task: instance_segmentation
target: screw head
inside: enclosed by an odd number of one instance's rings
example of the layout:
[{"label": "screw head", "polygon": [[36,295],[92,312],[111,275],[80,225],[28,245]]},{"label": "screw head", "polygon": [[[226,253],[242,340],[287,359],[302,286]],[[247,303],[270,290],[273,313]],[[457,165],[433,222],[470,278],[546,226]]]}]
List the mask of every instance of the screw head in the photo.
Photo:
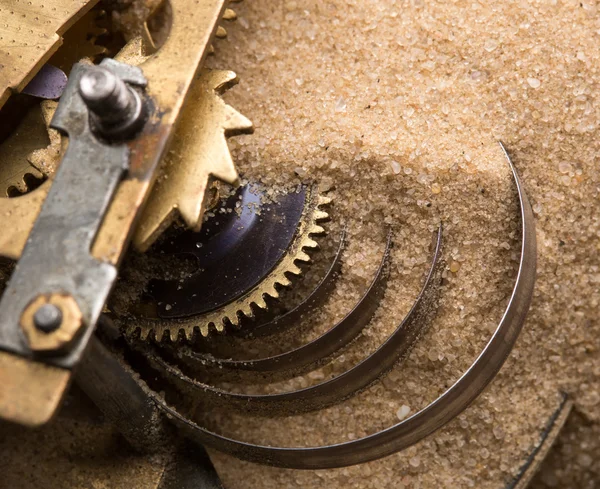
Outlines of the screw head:
[{"label": "screw head", "polygon": [[88,108],[95,123],[95,127],[104,137],[115,138],[124,138],[135,132],[145,120],[145,107],[139,94],[131,88],[117,75],[108,69],[100,66],[94,66],[88,68],[79,81],[79,94]]},{"label": "screw head", "polygon": [[47,303],[38,308],[33,317],[34,324],[38,330],[46,333],[50,333],[58,329],[61,325],[63,317],[61,309],[57,306],[53,304]]}]

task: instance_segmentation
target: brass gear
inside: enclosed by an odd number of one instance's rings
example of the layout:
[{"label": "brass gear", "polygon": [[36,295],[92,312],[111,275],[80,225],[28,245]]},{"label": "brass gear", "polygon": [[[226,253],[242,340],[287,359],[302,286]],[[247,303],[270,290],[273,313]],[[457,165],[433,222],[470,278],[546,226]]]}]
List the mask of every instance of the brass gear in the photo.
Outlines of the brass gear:
[{"label": "brass gear", "polygon": [[[63,46],[56,52],[49,62],[68,74],[74,64],[84,59],[94,63],[108,51],[99,41],[108,31],[105,24],[107,17],[105,10],[93,9],[87,13],[65,33]],[[45,146],[40,145],[26,157],[29,164],[40,173],[47,177],[53,174],[56,170],[62,157],[62,139],[59,132],[49,127],[51,120],[58,105],[56,101],[45,100],[41,102],[40,107],[45,123],[49,144]]]},{"label": "brass gear", "polygon": [[182,113],[170,150],[163,163],[162,175],[158,178],[143,214],[134,239],[134,244],[142,251],[146,250],[157,238],[179,215],[190,229],[198,231],[202,224],[212,177],[231,184],[237,183],[238,176],[226,141],[227,137],[254,132],[250,121],[223,101],[219,96],[238,81],[234,72],[204,69],[190,90],[190,95],[186,106]]},{"label": "brass gear", "polygon": [[[218,201],[218,180],[233,184],[238,178],[226,141],[229,136],[253,133],[252,122],[223,102],[220,95],[239,82],[237,76],[231,71],[203,69],[191,89],[192,94],[189,98],[169,153],[163,165],[162,175],[158,178],[134,238],[134,245],[142,251],[146,250],[167,227],[180,215],[190,229],[199,230],[204,212]],[[59,132],[48,127],[57,105],[55,101],[43,101],[42,112],[47,125],[50,144],[29,154],[27,160],[40,173],[48,177],[55,172],[62,156],[62,139]],[[106,33],[106,29],[98,24],[106,17],[105,11],[91,10],[73,28],[74,32],[64,39],[87,45],[87,50],[80,50],[76,56],[84,54],[93,61],[107,50],[96,44],[97,39]],[[142,37],[137,37],[128,42],[115,59],[131,64],[139,64],[145,60],[148,47]],[[236,13],[228,7],[224,14],[224,20],[231,21],[236,19]],[[221,39],[227,33],[220,25],[216,36]],[[72,56],[68,62],[78,61]]]},{"label": "brass gear", "polygon": [[[30,192],[27,201],[21,201],[17,204],[4,205],[2,209],[16,221],[12,223],[11,230],[0,242],[0,251],[2,255],[15,259],[19,257],[30,229],[48,190],[49,185],[42,185],[39,192]],[[45,147],[47,140],[30,153],[25,162],[21,160],[18,167],[21,171],[6,174],[11,178],[15,177],[17,184],[15,188],[24,188],[20,182],[25,180],[25,176],[32,168],[47,176],[51,176],[56,169],[62,156],[63,140],[58,132],[46,127],[51,143]],[[139,64],[146,60],[151,52],[141,37],[133,39],[127,43],[115,58],[120,61],[134,65]],[[225,137],[248,130],[247,127],[232,128],[230,122],[221,120],[222,128],[226,133]],[[44,101],[42,105],[44,119],[48,125],[56,107],[49,101]],[[94,45],[101,32],[97,29],[87,36],[85,41]],[[224,161],[229,155],[226,144],[221,144],[221,137],[216,145],[221,147],[220,157]],[[235,14],[228,8],[224,16],[224,20],[235,20]],[[189,197],[204,202],[206,195],[202,192]],[[226,105],[225,113],[232,114],[233,109]],[[196,100],[188,100],[191,111]],[[214,194],[210,182],[206,187],[210,193]],[[95,46],[89,53],[99,53]],[[89,23],[89,19],[97,19],[93,16],[84,20]],[[216,92],[211,92],[210,96],[216,96]],[[215,87],[215,90],[226,87]],[[182,159],[186,159],[185,154]]]},{"label": "brass gear", "polygon": [[102,38],[108,34],[108,16],[105,10],[94,8],[81,17],[70,29],[66,31],[63,37],[63,44],[55,54],[50,58],[49,63],[54,66],[69,74],[71,69],[74,64],[84,59],[88,59],[92,62],[96,62],[99,58],[108,53],[108,49],[102,44]]},{"label": "brass gear", "polygon": [[279,296],[278,288],[291,286],[292,282],[288,275],[298,276],[303,273],[297,262],[309,263],[311,258],[307,251],[319,247],[314,237],[325,232],[319,223],[330,216],[322,207],[331,203],[331,198],[319,193],[317,186],[308,190],[305,206],[294,238],[280,261],[260,282],[238,298],[221,307],[195,317],[182,319],[169,319],[129,318],[123,322],[124,330],[129,337],[145,341],[152,340],[159,341],[169,340],[175,343],[182,334],[185,339],[192,341],[197,334],[207,337],[212,333],[225,333],[227,326],[239,327],[241,318],[254,318],[255,308],[264,310],[268,309],[267,296],[276,300]]},{"label": "brass gear", "polygon": [[[44,179],[54,173],[61,159],[61,138],[59,132],[49,128],[50,121],[58,104],[51,100],[43,100],[39,104],[28,108],[26,114],[17,127],[0,146],[0,197],[17,197],[35,189]],[[106,48],[97,42],[108,31],[103,25],[106,18],[106,11],[93,9],[84,15],[63,34],[63,44],[51,58],[49,63],[67,73],[75,62],[85,58],[93,62],[106,53]]]},{"label": "brass gear", "polygon": [[33,149],[47,144],[48,139],[44,121],[37,105],[28,109],[25,115],[18,125],[0,145],[0,198],[17,197],[28,192],[43,180],[43,174],[37,170],[28,163],[27,156]]},{"label": "brass gear", "polygon": [[[145,252],[162,233],[180,216],[189,229],[200,230],[205,210],[218,201],[218,180],[234,185],[239,179],[227,143],[227,137],[253,133],[252,122],[220,99],[223,93],[238,83],[237,75],[233,71],[211,70],[203,68],[192,85],[171,144],[169,153],[165,156],[161,171],[153,188],[133,239],[134,248]],[[150,35],[141,35],[130,40],[116,58],[120,61],[135,65],[142,63],[155,48]],[[137,9],[149,15],[161,6],[163,1],[142,0],[131,7],[134,14]],[[224,21],[233,21],[237,19],[236,13],[228,7],[223,14]],[[220,25],[215,38],[220,39],[226,36],[226,30]],[[133,17],[139,18],[139,13]]]}]

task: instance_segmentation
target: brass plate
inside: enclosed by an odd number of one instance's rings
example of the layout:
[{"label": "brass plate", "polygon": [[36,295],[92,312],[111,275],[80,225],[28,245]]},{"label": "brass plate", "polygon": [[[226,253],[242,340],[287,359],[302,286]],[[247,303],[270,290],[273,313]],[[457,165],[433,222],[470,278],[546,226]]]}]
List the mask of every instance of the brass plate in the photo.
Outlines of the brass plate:
[{"label": "brass plate", "polygon": [[62,43],[62,34],[75,22],[96,4],[98,0],[33,0],[29,1],[9,0],[3,0],[0,10],[0,108],[13,92],[20,92]]}]

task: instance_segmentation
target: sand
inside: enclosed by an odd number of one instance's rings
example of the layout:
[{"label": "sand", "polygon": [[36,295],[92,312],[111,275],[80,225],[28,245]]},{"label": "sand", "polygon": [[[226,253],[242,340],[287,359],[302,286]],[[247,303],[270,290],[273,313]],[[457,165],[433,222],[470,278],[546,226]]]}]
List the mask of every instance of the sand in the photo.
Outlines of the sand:
[{"label": "sand", "polygon": [[[238,5],[239,21],[226,41],[219,43],[213,66],[236,70],[243,82],[225,98],[255,123],[256,133],[231,143],[243,175],[275,185],[314,178],[332,187],[338,218],[349,223],[351,245],[344,266],[345,285],[339,286],[340,296],[353,296],[370,277],[388,224],[395,231],[392,283],[377,318],[357,348],[345,355],[345,369],[383,339],[411,305],[427,268],[429,235],[441,219],[445,223],[446,257],[450,264],[439,317],[405,364],[357,398],[315,414],[279,419],[215,418],[227,434],[278,445],[308,445],[352,439],[391,425],[408,407],[411,413],[432,400],[471,363],[500,319],[514,281],[519,249],[519,223],[515,189],[496,141],[504,140],[522,177],[536,214],[539,246],[538,281],[533,306],[518,345],[495,382],[473,406],[444,429],[405,452],[367,465],[331,471],[308,472],[263,468],[214,454],[215,461],[227,488],[314,487],[365,488],[504,487],[518,471],[565,392],[574,399],[577,416],[593,426],[599,415],[597,327],[599,222],[596,216],[599,176],[595,169],[597,112],[596,106],[598,20],[595,2],[504,2],[290,1],[278,3],[256,0]],[[597,444],[582,444],[576,456],[560,457],[561,450],[574,447],[572,432],[563,439],[534,487],[592,487]],[[298,378],[290,386],[304,385]]]}]

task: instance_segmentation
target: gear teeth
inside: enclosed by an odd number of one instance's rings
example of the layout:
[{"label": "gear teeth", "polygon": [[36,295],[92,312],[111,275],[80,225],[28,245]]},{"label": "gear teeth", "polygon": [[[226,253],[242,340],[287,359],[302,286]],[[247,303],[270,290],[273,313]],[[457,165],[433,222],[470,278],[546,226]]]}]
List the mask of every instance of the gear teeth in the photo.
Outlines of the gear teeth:
[{"label": "gear teeth", "polygon": [[230,318],[228,318],[232,326],[239,327],[240,318],[238,314],[239,312],[240,311],[236,311],[236,313]]},{"label": "gear teeth", "polygon": [[266,300],[265,300],[264,296],[259,299],[257,299],[255,303],[258,308],[263,309],[263,310],[267,308]]},{"label": "gear teeth", "polygon": [[[304,247],[314,249],[318,248],[318,243],[314,240],[309,238],[304,245]],[[315,231],[311,231],[311,234],[315,233],[313,232]]]},{"label": "gear teeth", "polygon": [[[326,231],[316,222],[330,217],[328,213],[319,209],[321,205],[329,204],[332,200],[319,194],[314,186],[307,195],[307,201],[305,210],[299,224],[299,232],[292,242],[288,250],[279,263],[258,285],[237,300],[218,309],[199,317],[182,320],[165,320],[160,322],[164,325],[146,323],[141,325],[140,341],[163,341],[159,334],[173,329],[182,333],[182,337],[190,341],[200,336],[206,337],[213,333],[225,333],[228,327],[240,328],[242,317],[253,318],[257,309],[268,310],[267,297],[277,299],[281,296],[278,288],[291,286],[293,277],[302,275],[302,270],[296,262],[310,263],[311,259],[310,255],[304,250],[318,248],[318,243],[309,236],[316,234],[322,234]],[[177,335],[174,339],[171,332],[170,337],[171,341],[177,341]]]},{"label": "gear teeth", "polygon": [[[190,89],[190,102],[179,118],[178,127],[171,145],[171,150],[165,158],[163,165],[165,173],[158,178],[141,218],[133,240],[135,247],[144,252],[172,222],[179,217],[189,229],[199,231],[202,225],[206,204],[205,198],[210,182],[214,178],[234,185],[239,178],[226,140],[233,136],[253,133],[253,125],[249,120],[226,103],[221,96],[226,91],[237,83],[238,79],[236,73],[229,71],[203,69],[200,75]],[[198,125],[197,113],[203,114],[202,125]]]},{"label": "gear teeth", "polygon": [[[296,259],[300,261],[306,262],[310,262],[310,257],[306,252],[302,251],[298,253]],[[307,246],[306,244],[305,247]]]},{"label": "gear teeth", "polygon": [[277,299],[280,297],[280,293],[279,292],[275,287],[276,283],[278,283],[279,282],[275,282],[271,284],[271,289],[265,293],[275,299]]},{"label": "gear teeth", "polygon": [[140,341],[148,341],[151,330],[146,330],[143,328],[136,328],[136,331],[130,336],[133,338],[137,337]]},{"label": "gear teeth", "polygon": [[318,202],[318,206],[323,206],[331,204],[332,200],[330,197],[323,195],[319,195]]},{"label": "gear teeth", "polygon": [[96,62],[99,58],[108,53],[108,49],[101,44],[103,37],[110,32],[107,27],[109,23],[109,16],[105,10],[93,8],[83,15],[64,33],[63,38],[62,46],[53,56],[50,60],[50,64],[59,68],[68,74],[73,64],[83,59],[87,59]]},{"label": "gear teeth", "polygon": [[243,316],[248,317],[253,317],[253,312],[251,307],[251,303],[250,303],[243,305],[245,306],[238,311],[237,310],[238,323],[240,322],[239,321]]},{"label": "gear teeth", "polygon": [[279,280],[280,285],[284,287],[290,287],[292,284],[291,280],[286,276],[284,274]]},{"label": "gear teeth", "polygon": [[325,233],[325,229],[321,226],[316,224],[310,229],[309,234],[311,234],[320,235]]},{"label": "gear teeth", "polygon": [[167,335],[171,342],[176,342],[178,338],[179,334],[179,331],[173,330],[167,330]]},{"label": "gear teeth", "polygon": [[235,11],[233,9],[227,8],[224,13],[223,15],[223,19],[227,21],[234,21],[237,19],[237,15]]},{"label": "gear teeth", "polygon": [[309,232],[309,234],[314,234],[319,235],[325,233],[325,229],[320,225],[315,223],[311,228]]},{"label": "gear teeth", "polygon": [[224,27],[220,26],[219,25],[215,34],[217,38],[222,39],[226,38],[228,34],[227,31]]},{"label": "gear teeth", "polygon": [[329,218],[329,214],[327,212],[319,210],[317,210],[314,217],[316,221],[321,221],[325,220]]}]

